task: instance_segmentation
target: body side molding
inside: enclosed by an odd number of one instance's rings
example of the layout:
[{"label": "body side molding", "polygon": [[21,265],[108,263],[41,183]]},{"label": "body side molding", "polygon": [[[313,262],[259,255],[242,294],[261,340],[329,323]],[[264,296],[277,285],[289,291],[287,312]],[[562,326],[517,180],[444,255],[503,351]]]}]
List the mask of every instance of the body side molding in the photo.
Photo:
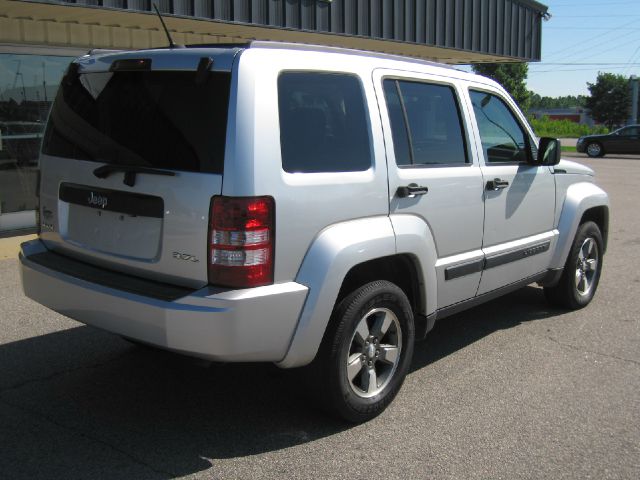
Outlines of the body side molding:
[{"label": "body side molding", "polygon": [[437,310],[436,315],[436,320],[440,320],[460,312],[479,305],[486,302],[499,297],[535,282],[540,281],[548,276],[548,272],[546,271],[535,275],[531,276],[519,281],[477,296],[465,301]]}]

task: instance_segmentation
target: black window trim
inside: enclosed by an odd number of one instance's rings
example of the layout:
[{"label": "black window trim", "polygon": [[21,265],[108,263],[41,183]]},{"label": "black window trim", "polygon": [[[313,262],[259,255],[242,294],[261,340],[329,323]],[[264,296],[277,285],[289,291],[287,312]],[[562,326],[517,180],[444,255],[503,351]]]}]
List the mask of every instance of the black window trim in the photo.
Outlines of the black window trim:
[{"label": "black window trim", "polygon": [[[396,75],[385,75],[380,78],[382,86],[386,80],[393,80],[400,100],[405,124],[405,130],[409,138],[409,149],[411,165],[398,165],[396,161],[396,167],[402,169],[437,168],[451,168],[470,167],[474,165],[473,160],[470,154],[470,141],[469,130],[464,118],[464,113],[462,109],[462,100],[456,84],[442,80],[418,78],[410,76]],[[413,156],[413,147],[411,137],[411,131],[404,103],[399,86],[399,81],[437,85],[447,87],[452,90],[458,113],[459,122],[461,129],[465,159],[464,163],[453,164],[449,163],[415,164]],[[387,116],[391,125],[391,120],[389,117],[387,108]],[[383,93],[386,108],[386,99]],[[394,147],[394,160],[395,158],[395,145]]]},{"label": "black window trim", "polygon": [[[484,166],[498,166],[521,165],[530,165],[535,166],[533,162],[533,156],[532,147],[533,143],[530,135],[527,129],[522,124],[520,117],[516,114],[511,106],[501,94],[493,90],[473,86],[469,86],[468,89],[469,95],[469,99],[471,103],[471,109],[473,113],[476,124],[478,123],[473,106],[470,93],[473,91],[490,94],[498,98],[505,106],[512,115],[522,132],[525,139],[526,146],[525,148],[527,159],[522,161],[489,162],[487,158],[484,158],[484,148],[481,148],[484,162]],[[480,131],[478,126],[478,135],[480,139],[480,147],[482,147],[482,140],[480,137]]]},{"label": "black window trim", "polygon": [[[283,74],[296,73],[304,73],[327,74],[355,77],[359,83],[361,91],[366,120],[366,125],[369,142],[369,150],[371,158],[369,167],[365,170],[338,171],[318,172],[290,172],[285,169],[281,160],[280,167],[282,172],[287,175],[331,175],[362,174],[374,170],[376,166],[376,158],[373,131],[373,127],[371,119],[371,112],[365,86],[361,76],[357,72],[340,70],[314,69],[290,69],[286,68],[278,71],[276,78],[276,104],[279,100],[278,81]],[[277,110],[277,124],[279,129],[281,128],[280,123],[280,112],[278,103]],[[278,143],[281,150],[282,147],[280,139]]]}]

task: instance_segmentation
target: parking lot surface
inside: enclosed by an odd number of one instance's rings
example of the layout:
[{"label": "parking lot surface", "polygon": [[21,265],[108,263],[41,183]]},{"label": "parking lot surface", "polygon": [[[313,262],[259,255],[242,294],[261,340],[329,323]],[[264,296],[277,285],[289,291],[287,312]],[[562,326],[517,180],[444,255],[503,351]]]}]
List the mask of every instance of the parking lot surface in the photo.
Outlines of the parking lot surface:
[{"label": "parking lot surface", "polygon": [[268,365],[203,365],[181,357],[134,346],[121,339],[53,313],[25,298],[20,289],[16,259],[0,260],[0,479],[167,479],[171,478],[272,479],[384,478],[389,479],[515,479],[635,479],[640,478],[640,246],[640,157],[589,159],[583,156],[574,159],[595,168],[599,184],[607,190],[612,201],[609,246],[599,290],[591,306],[570,314],[547,306],[540,288],[533,286],[440,322],[427,340],[417,345],[411,371],[398,397],[386,412],[367,424],[350,427],[310,408],[303,399],[297,377]]}]

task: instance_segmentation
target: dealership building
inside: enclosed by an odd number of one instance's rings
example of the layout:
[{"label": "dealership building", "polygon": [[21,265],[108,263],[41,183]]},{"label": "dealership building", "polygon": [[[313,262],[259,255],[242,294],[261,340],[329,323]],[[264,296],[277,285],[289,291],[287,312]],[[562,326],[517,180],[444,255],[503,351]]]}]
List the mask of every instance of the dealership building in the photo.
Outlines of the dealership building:
[{"label": "dealership building", "polygon": [[410,56],[451,64],[490,62],[540,61],[542,19],[547,15],[547,7],[533,0],[76,0],[62,1],[40,0],[0,0],[0,237],[35,230],[35,215],[38,154],[48,112],[63,74],[72,59],[92,49],[138,49],[167,46],[167,39],[153,7],[155,3],[165,19],[174,41],[179,44],[245,43],[254,40],[266,40],[328,45]]}]

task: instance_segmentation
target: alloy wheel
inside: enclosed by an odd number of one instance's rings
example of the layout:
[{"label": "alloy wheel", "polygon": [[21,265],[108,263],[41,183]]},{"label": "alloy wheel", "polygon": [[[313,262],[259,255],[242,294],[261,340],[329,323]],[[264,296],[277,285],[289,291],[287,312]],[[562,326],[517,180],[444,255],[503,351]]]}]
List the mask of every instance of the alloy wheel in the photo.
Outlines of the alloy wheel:
[{"label": "alloy wheel", "polygon": [[589,237],[585,239],[580,248],[576,264],[575,279],[575,284],[578,294],[582,296],[588,295],[593,287],[594,281],[598,266],[599,257],[597,244],[593,238]]},{"label": "alloy wheel", "polygon": [[399,364],[402,345],[402,333],[399,320],[393,312],[386,308],[374,308],[367,313],[359,320],[352,338],[346,360],[347,377],[352,390],[357,395],[363,398],[370,398],[381,392],[390,382]]}]

